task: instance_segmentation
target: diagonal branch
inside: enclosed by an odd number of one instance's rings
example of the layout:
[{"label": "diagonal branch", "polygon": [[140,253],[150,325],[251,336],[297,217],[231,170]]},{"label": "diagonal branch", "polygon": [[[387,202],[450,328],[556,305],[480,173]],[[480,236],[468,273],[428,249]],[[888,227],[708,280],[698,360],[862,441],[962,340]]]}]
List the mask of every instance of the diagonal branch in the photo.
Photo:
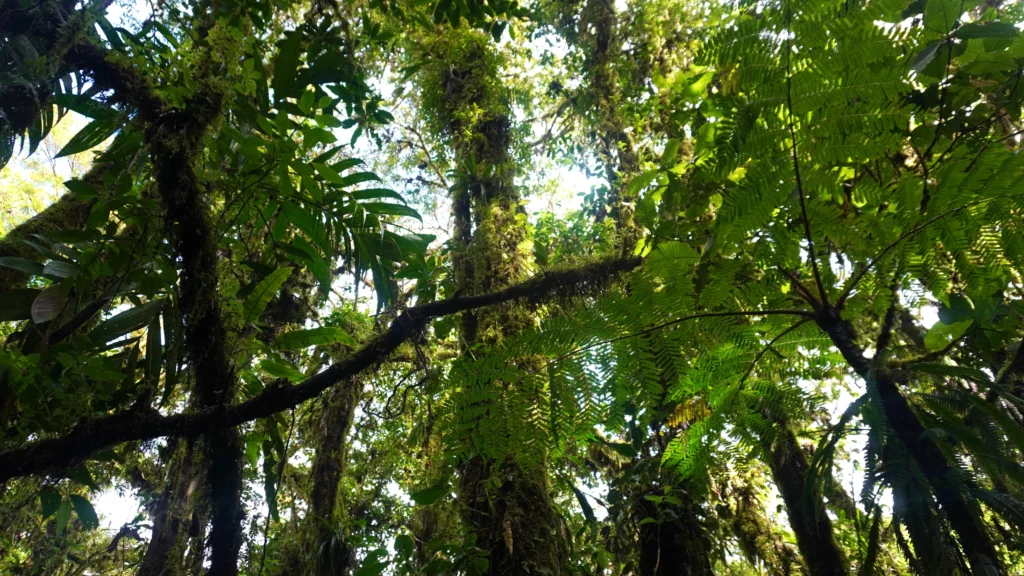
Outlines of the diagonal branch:
[{"label": "diagonal branch", "polygon": [[12,479],[59,469],[98,450],[131,440],[146,440],[167,436],[183,436],[194,437],[212,430],[232,427],[287,410],[315,397],[325,390],[379,363],[402,344],[421,333],[432,319],[478,308],[523,299],[538,303],[555,295],[576,294],[607,284],[609,279],[638,267],[643,261],[639,258],[622,258],[602,261],[573,269],[543,273],[529,280],[495,293],[447,299],[406,309],[387,330],[345,359],[295,386],[273,386],[248,401],[228,406],[220,405],[188,413],[165,416],[150,408],[141,408],[81,423],[60,437],[33,442],[22,447],[0,452],[0,483]]}]

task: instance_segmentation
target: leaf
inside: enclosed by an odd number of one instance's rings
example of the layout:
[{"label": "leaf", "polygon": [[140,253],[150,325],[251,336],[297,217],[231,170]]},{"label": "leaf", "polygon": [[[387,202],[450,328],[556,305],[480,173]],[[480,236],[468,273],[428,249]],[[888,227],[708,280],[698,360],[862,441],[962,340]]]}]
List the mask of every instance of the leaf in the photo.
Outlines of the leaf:
[{"label": "leaf", "polygon": [[954,341],[963,336],[973,323],[972,319],[950,324],[939,322],[932,326],[926,334],[924,340],[926,348],[930,351],[937,351],[942,349]]},{"label": "leaf", "polygon": [[66,305],[68,290],[66,286],[59,284],[50,286],[37,295],[31,306],[31,317],[34,323],[39,324],[50,321],[58,317]]},{"label": "leaf", "polygon": [[925,7],[924,18],[924,23],[925,27],[934,31],[944,34],[950,31],[958,20],[960,15],[960,7],[964,5],[962,0],[927,0]]},{"label": "leaf", "polygon": [[368,212],[374,214],[390,215],[412,217],[422,222],[422,218],[416,210],[405,205],[379,202],[366,202],[359,205]]},{"label": "leaf", "polygon": [[261,361],[259,366],[261,370],[277,378],[284,378],[297,383],[305,380],[307,377],[292,364],[286,361],[280,361],[268,359]]},{"label": "leaf", "polygon": [[404,534],[400,534],[395,538],[394,547],[400,558],[406,558],[410,557],[414,549],[414,542],[411,536]]},{"label": "leaf", "polygon": [[62,500],[56,512],[55,536],[59,537],[62,535],[70,519],[72,506],[70,500]]},{"label": "leaf", "polygon": [[69,189],[75,196],[75,198],[82,200],[88,200],[96,197],[97,193],[95,189],[85,181],[77,179],[73,179],[64,182],[65,187]]},{"label": "leaf", "polygon": [[85,464],[81,464],[66,471],[65,477],[73,481],[86,486],[94,490],[98,490],[99,488],[95,483],[91,474]]},{"label": "leaf", "polygon": [[51,260],[44,265],[43,270],[43,275],[49,277],[61,279],[64,279],[72,277],[78,274],[78,267],[73,263],[57,260]]},{"label": "leaf", "polygon": [[119,116],[119,112],[113,108],[97,101],[85,95],[62,94],[58,94],[53,96],[52,100],[56,105],[61,106],[92,119],[115,119]]},{"label": "leaf", "polygon": [[292,94],[295,84],[298,68],[302,37],[302,33],[298,31],[292,31],[286,35],[285,39],[278,43],[278,53],[274,60],[274,72],[272,85],[275,95],[275,99],[280,100]]},{"label": "leaf", "polygon": [[90,331],[88,336],[92,342],[98,345],[112,341],[123,335],[137,330],[154,322],[165,302],[166,298],[158,298],[126,310],[100,323],[97,327]]},{"label": "leaf", "polygon": [[0,266],[17,270],[26,274],[34,276],[42,275],[44,267],[41,263],[18,257],[5,256],[7,257],[0,257]]},{"label": "leaf", "polygon": [[1013,24],[1008,22],[991,22],[979,23],[973,22],[964,25],[955,32],[954,36],[961,39],[988,38],[1015,38],[1020,34],[1020,30]]},{"label": "leaf", "polygon": [[358,344],[354,339],[340,327],[322,327],[312,329],[292,331],[279,335],[274,342],[275,348],[282,350],[296,350],[306,348],[310,346],[337,343],[342,343],[355,348]]},{"label": "leaf", "polygon": [[937,54],[940,47],[944,41],[936,41],[929,45],[916,56],[910,65],[910,69],[919,73],[926,68],[929,63],[934,59]]},{"label": "leaf", "polygon": [[248,323],[256,320],[262,315],[270,301],[289,277],[293,270],[292,266],[279,268],[259,282],[248,297],[243,307],[243,322]]},{"label": "leaf", "polygon": [[71,495],[70,500],[79,519],[86,530],[91,530],[99,527],[99,520],[92,504],[85,498],[79,495]]},{"label": "leaf", "polygon": [[56,158],[68,156],[86,151],[100,144],[115,133],[122,126],[122,120],[120,116],[96,119],[82,129],[61,149]]},{"label": "leaf", "polygon": [[51,486],[44,486],[39,490],[39,495],[42,511],[42,519],[45,520],[55,513],[59,507],[63,498],[59,491],[55,488]]},{"label": "leaf", "polygon": [[367,189],[358,190],[353,193],[353,197],[357,200],[367,200],[383,198],[389,198],[405,202],[400,194],[394,190],[383,188],[369,188]]},{"label": "leaf", "polygon": [[442,483],[411,493],[410,498],[418,505],[429,505],[437,501],[448,494],[449,487],[446,481]]},{"label": "leaf", "polygon": [[146,350],[146,361],[145,365],[146,375],[149,385],[155,389],[159,382],[159,377],[161,372],[162,356],[162,350],[160,324],[159,316],[155,314],[150,323],[147,331]]},{"label": "leaf", "polygon": [[375,181],[379,181],[380,179],[374,172],[357,172],[344,177],[342,186],[347,187],[366,182]]},{"label": "leaf", "polygon": [[661,167],[664,171],[672,167],[675,163],[676,158],[678,154],[680,143],[678,139],[673,138],[668,141],[665,146],[661,161]]},{"label": "leaf", "polygon": [[310,163],[316,170],[316,172],[328,182],[337,186],[342,187],[344,186],[344,179],[332,168],[324,164],[316,162]]},{"label": "leaf", "polygon": [[638,451],[628,444],[620,443],[606,442],[606,445],[619,454],[630,459],[638,457]]},{"label": "leaf", "polygon": [[652,169],[634,177],[627,186],[627,190],[631,195],[635,195],[648,186],[658,176],[658,169]]},{"label": "leaf", "polygon": [[0,292],[0,322],[7,321],[17,321],[31,319],[31,314],[32,304],[41,292],[39,289],[29,289],[19,288]]},{"label": "leaf", "polygon": [[365,563],[359,570],[354,573],[354,576],[377,576],[383,573],[389,565],[389,562],[376,561]]}]

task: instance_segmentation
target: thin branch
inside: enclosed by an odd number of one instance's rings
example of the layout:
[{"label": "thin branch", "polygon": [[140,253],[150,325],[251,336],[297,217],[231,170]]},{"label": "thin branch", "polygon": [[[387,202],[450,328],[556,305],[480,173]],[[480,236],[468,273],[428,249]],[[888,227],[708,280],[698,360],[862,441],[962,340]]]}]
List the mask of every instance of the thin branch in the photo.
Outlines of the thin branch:
[{"label": "thin branch", "polygon": [[812,234],[806,209],[806,201],[799,166],[792,100],[792,94],[791,81],[792,77],[791,62],[792,49],[791,44],[792,35],[791,22],[792,12],[791,7],[787,5],[786,56],[788,126],[791,137],[791,147],[794,170],[805,236],[808,243],[808,250],[814,278],[823,306],[829,308],[828,296],[820,273]]}]

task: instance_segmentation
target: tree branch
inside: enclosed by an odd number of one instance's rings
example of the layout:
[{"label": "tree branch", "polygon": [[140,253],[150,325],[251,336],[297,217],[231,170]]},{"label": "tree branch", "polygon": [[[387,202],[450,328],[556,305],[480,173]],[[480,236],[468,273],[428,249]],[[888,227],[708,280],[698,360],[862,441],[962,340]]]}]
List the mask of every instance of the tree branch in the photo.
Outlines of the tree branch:
[{"label": "tree branch", "polygon": [[150,408],[141,408],[81,423],[60,437],[33,442],[22,447],[0,452],[0,482],[59,469],[98,450],[131,440],[146,440],[167,436],[183,436],[194,437],[212,430],[232,427],[287,410],[317,396],[326,389],[379,363],[402,344],[420,333],[432,319],[482,307],[523,299],[540,302],[554,295],[581,294],[607,284],[610,278],[638,267],[642,260],[638,258],[623,258],[602,261],[573,269],[543,273],[529,280],[495,293],[447,299],[406,309],[387,330],[344,360],[294,386],[272,386],[248,401],[228,406],[217,406],[190,413],[165,416]]}]

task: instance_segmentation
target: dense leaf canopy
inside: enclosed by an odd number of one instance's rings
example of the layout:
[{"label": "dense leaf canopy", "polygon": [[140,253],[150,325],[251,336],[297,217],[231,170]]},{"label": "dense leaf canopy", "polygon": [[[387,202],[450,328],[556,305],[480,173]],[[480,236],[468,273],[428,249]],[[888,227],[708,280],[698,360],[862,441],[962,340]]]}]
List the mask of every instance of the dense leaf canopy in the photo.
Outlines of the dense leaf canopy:
[{"label": "dense leaf canopy", "polygon": [[551,0],[155,1],[0,0],[0,573],[186,575],[466,574],[809,575],[1009,575],[1024,572],[1024,85],[1024,4],[989,0],[739,0]]}]

